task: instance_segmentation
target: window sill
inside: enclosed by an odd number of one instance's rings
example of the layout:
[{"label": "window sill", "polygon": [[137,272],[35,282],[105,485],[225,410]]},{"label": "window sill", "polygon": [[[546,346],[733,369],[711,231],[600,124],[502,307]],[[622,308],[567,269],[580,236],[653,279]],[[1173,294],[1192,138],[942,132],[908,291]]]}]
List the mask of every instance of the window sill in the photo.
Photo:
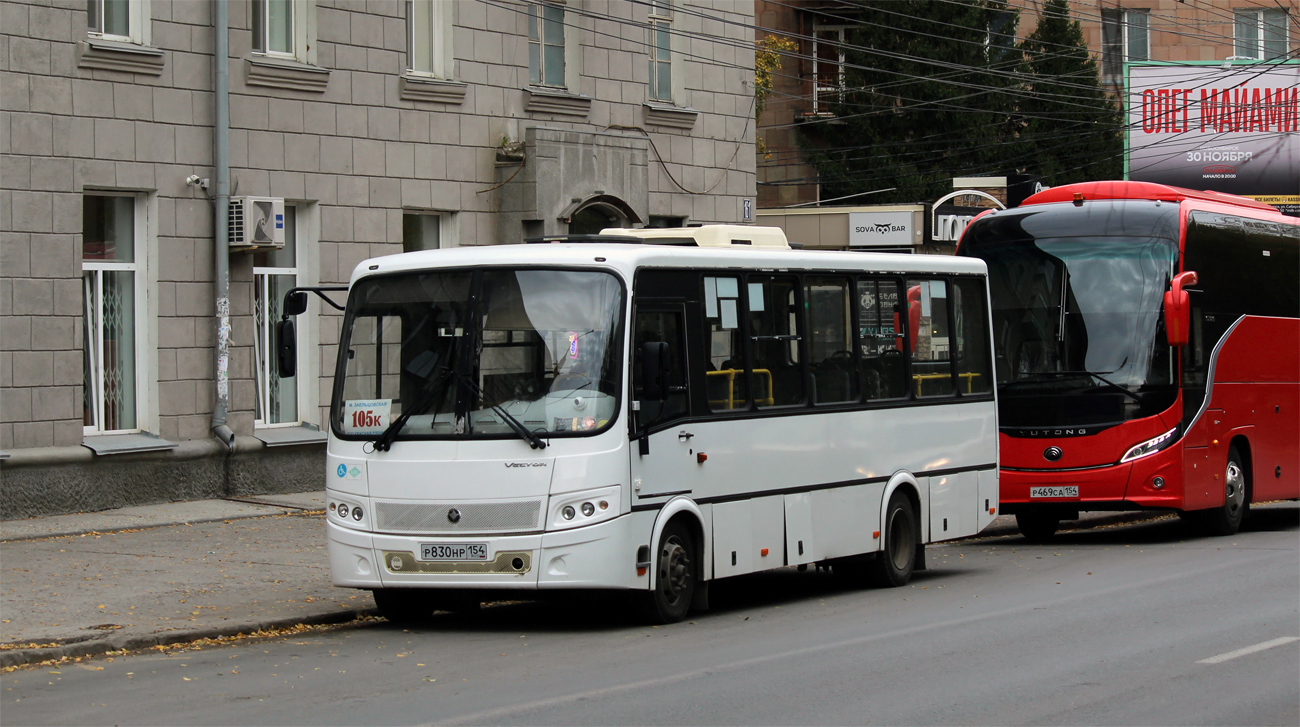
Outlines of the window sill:
[{"label": "window sill", "polygon": [[689,108],[684,108],[660,102],[647,102],[643,104],[645,124],[649,125],[670,127],[687,130],[693,129],[699,115],[699,111]]},{"label": "window sill", "polygon": [[98,456],[168,450],[176,449],[179,445],[160,438],[146,432],[137,433],[98,435],[90,435],[83,438],[83,446],[91,450]]},{"label": "window sill", "polygon": [[120,41],[92,37],[77,43],[77,65],[81,68],[99,69],[158,76],[162,74],[165,63],[165,52],[161,49]]},{"label": "window sill", "polygon": [[529,94],[525,110],[530,113],[541,113],[585,117],[589,115],[592,101],[590,97],[578,94],[574,94],[564,89],[554,89],[535,86],[529,86],[524,89]]},{"label": "window sill", "polygon": [[313,424],[302,424],[297,426],[281,427],[272,426],[255,428],[253,436],[263,442],[266,448],[310,444],[321,444],[327,442],[327,435]]},{"label": "window sill", "polygon": [[289,59],[282,59],[256,54],[245,57],[246,75],[245,84],[252,86],[262,86],[321,93],[325,92],[330,76],[330,70]]},{"label": "window sill", "polygon": [[400,94],[402,99],[408,100],[448,104],[459,104],[463,103],[467,90],[467,84],[463,83],[410,73],[400,76]]}]

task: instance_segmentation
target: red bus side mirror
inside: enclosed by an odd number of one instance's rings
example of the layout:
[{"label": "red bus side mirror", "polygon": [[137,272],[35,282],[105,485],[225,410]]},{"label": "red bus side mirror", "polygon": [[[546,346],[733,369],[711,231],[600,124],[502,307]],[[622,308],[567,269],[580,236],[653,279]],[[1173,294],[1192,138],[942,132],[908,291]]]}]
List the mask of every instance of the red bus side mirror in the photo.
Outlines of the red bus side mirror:
[{"label": "red bus side mirror", "polygon": [[1170,289],[1164,295],[1164,304],[1165,324],[1168,343],[1172,346],[1179,347],[1186,345],[1189,339],[1190,315],[1190,300],[1188,292],[1183,289],[1185,285],[1196,285],[1198,281],[1197,273],[1192,270],[1178,274],[1171,282]]},{"label": "red bus side mirror", "polygon": [[919,336],[919,329],[921,314],[921,290],[919,285],[909,288],[907,293],[908,309],[909,318],[908,321],[911,353],[915,353]]}]

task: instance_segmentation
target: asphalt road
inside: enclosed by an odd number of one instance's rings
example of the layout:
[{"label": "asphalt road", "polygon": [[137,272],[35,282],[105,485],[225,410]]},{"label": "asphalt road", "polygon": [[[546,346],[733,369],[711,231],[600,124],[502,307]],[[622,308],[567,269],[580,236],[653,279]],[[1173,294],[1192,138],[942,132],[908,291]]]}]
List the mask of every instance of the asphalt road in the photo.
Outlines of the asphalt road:
[{"label": "asphalt road", "polygon": [[1173,519],[1067,534],[1050,545],[1030,545],[1016,535],[930,547],[930,569],[899,590],[847,590],[826,574],[788,570],[719,582],[714,589],[714,609],[678,626],[639,626],[621,615],[619,601],[497,604],[472,617],[441,615],[424,627],[405,629],[381,622],[282,640],[246,642],[233,646],[98,659],[4,675],[0,708],[4,724],[1170,724],[1297,725],[1300,714],[1300,506],[1288,502],[1259,509],[1237,537],[1201,538]]}]

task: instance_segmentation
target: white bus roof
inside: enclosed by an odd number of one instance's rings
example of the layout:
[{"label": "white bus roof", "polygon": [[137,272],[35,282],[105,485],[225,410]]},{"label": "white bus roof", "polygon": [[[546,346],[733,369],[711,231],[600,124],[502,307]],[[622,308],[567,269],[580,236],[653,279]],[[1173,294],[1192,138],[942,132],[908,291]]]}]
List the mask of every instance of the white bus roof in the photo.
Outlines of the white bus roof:
[{"label": "white bus roof", "polygon": [[939,255],[923,255],[736,247],[717,248],[657,245],[588,243],[559,243],[542,245],[494,245],[443,249],[399,254],[363,260],[352,272],[350,285],[365,276],[426,269],[490,266],[538,266],[581,267],[616,270],[630,280],[636,269],[646,267],[717,269],[736,271],[803,271],[814,270],[894,273],[985,274],[987,265],[980,259]]},{"label": "white bus roof", "polygon": [[693,244],[700,247],[729,247],[735,245],[769,248],[790,248],[784,232],[780,227],[716,224],[679,228],[608,228],[601,231],[602,235],[628,236],[657,241],[661,244]]}]

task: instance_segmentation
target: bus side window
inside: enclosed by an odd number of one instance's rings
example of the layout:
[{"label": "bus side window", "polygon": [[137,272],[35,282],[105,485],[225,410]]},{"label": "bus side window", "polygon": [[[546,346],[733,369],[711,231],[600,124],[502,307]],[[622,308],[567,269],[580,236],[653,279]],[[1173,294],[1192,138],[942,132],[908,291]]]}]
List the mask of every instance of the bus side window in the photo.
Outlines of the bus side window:
[{"label": "bus side window", "polygon": [[814,404],[855,402],[859,399],[860,380],[856,373],[857,368],[854,345],[850,279],[846,277],[810,277],[805,277],[805,297],[807,301],[809,338],[809,362],[812,374]]},{"label": "bus side window", "polygon": [[984,299],[984,280],[963,278],[954,282],[954,309],[955,315],[954,330],[956,334],[956,359],[959,391],[964,394],[990,393],[992,387],[991,366],[988,343],[987,314]]},{"label": "bus side window", "polygon": [[740,325],[740,280],[736,277],[719,277],[705,276],[703,280],[705,329],[708,336],[708,363],[706,375],[710,411],[721,412],[749,408],[748,384],[745,348]]},{"label": "bus side window", "polygon": [[750,380],[754,391],[754,398],[760,407],[797,405],[804,402],[804,383],[803,372],[798,353],[802,342],[800,332],[801,318],[798,314],[798,280],[791,276],[763,276],[749,276],[747,287],[747,296],[750,340],[754,359]]},{"label": "bus side window", "polygon": [[[684,314],[678,305],[675,310],[663,310],[639,308],[635,320],[633,382],[634,396],[640,407],[637,413],[638,429],[651,426],[683,416],[687,413],[688,395],[685,364],[686,352],[684,330]],[[643,358],[644,343],[659,342],[667,343],[669,363],[663,379],[666,386],[666,399],[646,397],[644,393]]]},{"label": "bus side window", "polygon": [[907,281],[909,308],[919,303],[919,318],[909,310],[910,320],[916,322],[915,331],[908,331],[912,343],[912,387],[917,397],[948,396],[954,393],[950,350],[951,336],[948,315],[948,285],[946,281],[931,279],[912,279]]},{"label": "bus side window", "polygon": [[861,359],[861,383],[868,401],[907,397],[903,330],[906,313],[897,280],[860,279],[857,284],[858,328],[858,343]]}]

